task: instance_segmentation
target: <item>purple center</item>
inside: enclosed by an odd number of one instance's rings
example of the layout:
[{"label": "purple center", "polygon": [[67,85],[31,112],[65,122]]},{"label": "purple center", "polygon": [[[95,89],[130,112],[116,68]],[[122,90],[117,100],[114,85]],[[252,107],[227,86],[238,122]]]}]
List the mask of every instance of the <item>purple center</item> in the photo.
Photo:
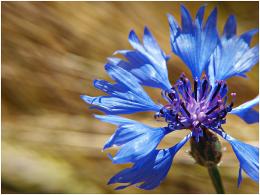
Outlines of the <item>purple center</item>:
[{"label": "purple center", "polygon": [[215,127],[221,128],[221,125],[225,123],[225,118],[227,113],[231,111],[233,106],[236,94],[231,92],[232,99],[231,103],[227,105],[227,91],[228,91],[226,82],[222,81],[217,81],[214,87],[211,86],[206,76],[203,77],[202,80],[195,79],[194,84],[193,91],[191,85],[191,84],[188,78],[183,74],[182,74],[179,79],[176,83],[170,90],[162,92],[162,96],[170,103],[166,105],[159,112],[155,114],[155,118],[164,118],[168,125],[171,130],[188,129],[193,130],[198,140],[202,134],[202,130],[206,128]]}]

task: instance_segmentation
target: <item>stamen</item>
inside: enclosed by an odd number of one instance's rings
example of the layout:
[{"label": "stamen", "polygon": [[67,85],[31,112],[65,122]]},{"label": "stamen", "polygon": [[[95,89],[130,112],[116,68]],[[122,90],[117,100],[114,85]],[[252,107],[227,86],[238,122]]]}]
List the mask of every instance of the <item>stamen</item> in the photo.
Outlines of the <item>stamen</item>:
[{"label": "stamen", "polygon": [[202,84],[202,92],[200,100],[201,99],[203,98],[206,91],[208,85],[208,81],[205,79]]},{"label": "stamen", "polygon": [[236,97],[236,93],[231,93],[232,98],[231,102],[230,107],[233,107]]},{"label": "stamen", "polygon": [[173,91],[169,93],[168,92],[168,97],[173,101],[175,98],[175,93],[177,92]]},{"label": "stamen", "polygon": [[173,92],[175,96],[175,99],[179,99],[179,96],[177,91],[176,86],[173,86],[171,89]]},{"label": "stamen", "polygon": [[181,105],[183,109],[188,116],[189,118],[190,116],[190,114],[186,107],[185,106],[183,101],[181,104]]},{"label": "stamen", "polygon": [[164,112],[163,109],[160,109],[159,113],[160,111],[160,115],[161,113],[163,116]]},{"label": "stamen", "polygon": [[200,126],[201,124],[202,123],[198,121],[196,125],[195,126],[196,128]]},{"label": "stamen", "polygon": [[235,101],[236,97],[236,93],[231,93],[232,99],[230,104],[226,109],[227,112],[230,112],[231,111]]},{"label": "stamen", "polygon": [[222,82],[218,82],[218,84],[216,90],[215,89],[214,93],[211,98],[211,101],[216,97],[220,89],[222,84],[220,83]]},{"label": "stamen", "polygon": [[197,100],[197,92],[198,84],[198,80],[199,79],[195,78],[194,83],[194,95],[196,102]]},{"label": "stamen", "polygon": [[227,91],[227,85],[225,82],[221,89],[220,95],[222,96],[220,97],[224,97],[226,95]]},{"label": "stamen", "polygon": [[170,110],[170,115],[174,116],[175,115],[173,110]]},{"label": "stamen", "polygon": [[161,114],[159,112],[154,114],[154,119],[156,120],[161,117]]},{"label": "stamen", "polygon": [[233,107],[235,100],[236,97],[236,93],[231,93],[232,99],[230,105],[230,107]]},{"label": "stamen", "polygon": [[186,77],[186,76],[185,72],[182,72],[180,76],[180,78]]},{"label": "stamen", "polygon": [[182,95],[183,99],[185,99],[187,101],[189,99],[189,95],[186,89],[185,90],[186,87],[184,82],[180,80],[177,82],[177,84],[178,90],[181,95]]},{"label": "stamen", "polygon": [[186,97],[189,97],[189,90],[188,81],[189,81],[186,77],[182,77],[179,79],[181,79],[183,86],[183,87]]},{"label": "stamen", "polygon": [[[199,78],[195,78],[192,86],[190,80],[184,75],[186,74],[181,74],[177,82],[173,85],[171,89],[163,92],[162,94],[169,103],[166,105],[158,112],[154,116],[155,118],[162,119],[168,123],[169,128],[173,130],[180,129],[190,129],[195,131],[200,131],[203,126],[208,127],[220,128],[222,124],[225,124],[226,118],[227,113],[231,111],[235,100],[236,94],[231,92],[232,100],[229,105],[227,102],[227,93],[228,89],[227,85],[225,81],[217,81],[213,88],[210,83],[206,76],[203,76],[202,80],[199,80]],[[199,132],[196,132],[197,138],[198,140],[200,136]]]},{"label": "stamen", "polygon": [[210,114],[219,107],[219,103],[216,104],[218,105],[216,105],[207,112],[206,111],[206,115],[209,115]]},{"label": "stamen", "polygon": [[224,109],[220,111],[219,111],[217,120],[218,119],[219,120],[225,118],[227,114],[229,111],[227,110],[229,108]]}]

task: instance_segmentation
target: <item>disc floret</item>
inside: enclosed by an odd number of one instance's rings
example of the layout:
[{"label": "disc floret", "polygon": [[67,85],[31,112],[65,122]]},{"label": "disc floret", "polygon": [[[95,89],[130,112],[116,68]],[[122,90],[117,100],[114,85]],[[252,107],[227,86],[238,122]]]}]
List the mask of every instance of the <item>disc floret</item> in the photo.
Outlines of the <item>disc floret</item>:
[{"label": "disc floret", "polygon": [[155,114],[155,118],[164,118],[168,125],[171,130],[188,129],[192,130],[195,134],[198,141],[200,136],[202,136],[202,131],[203,129],[212,127],[221,128],[221,125],[226,122],[225,116],[226,118],[227,113],[231,111],[233,106],[236,94],[231,92],[232,100],[230,104],[227,103],[227,85],[225,81],[217,81],[214,86],[211,86],[209,80],[205,75],[201,80],[195,78],[193,84],[193,91],[192,89],[190,80],[182,73],[175,85],[171,89],[167,91],[162,91],[162,95],[168,102],[159,112]]}]

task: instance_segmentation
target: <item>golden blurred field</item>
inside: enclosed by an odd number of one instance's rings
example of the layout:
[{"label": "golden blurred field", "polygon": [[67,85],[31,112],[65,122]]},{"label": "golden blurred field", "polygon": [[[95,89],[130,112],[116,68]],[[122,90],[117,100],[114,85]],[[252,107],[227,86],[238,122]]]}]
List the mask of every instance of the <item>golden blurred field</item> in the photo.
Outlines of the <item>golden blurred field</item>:
[{"label": "golden blurred field", "polygon": [[[211,193],[215,192],[208,175],[207,170],[194,163],[193,159],[186,152],[189,148],[189,143],[176,155],[173,165],[165,181],[156,189],[152,191],[143,191],[133,187],[128,188],[122,191],[114,191],[112,186],[105,185],[109,178],[125,166],[113,165],[108,158],[106,154],[101,152],[103,144],[115,130],[114,126],[102,123],[92,117],[93,113],[98,111],[89,110],[87,105],[78,97],[82,94],[97,95],[102,94],[92,86],[92,80],[96,78],[109,79],[103,68],[107,57],[111,56],[116,49],[130,49],[127,39],[129,31],[134,28],[141,37],[144,26],[148,26],[165,52],[170,55],[169,30],[166,14],[171,13],[180,21],[179,2],[2,2],[2,105],[2,193]],[[218,6],[218,20],[219,30],[223,28],[224,23],[229,14],[236,14],[238,22],[238,34],[258,26],[258,2],[208,2],[207,16],[214,6]],[[223,142],[225,150],[220,168],[224,185],[227,193],[258,193],[258,184],[254,183],[244,173],[244,180],[239,190],[236,186],[238,171],[238,162],[229,145]],[[258,94],[259,82],[259,68],[257,64],[248,75],[248,79],[240,78],[233,78],[228,81],[230,92],[237,92],[237,105],[254,97]],[[226,131],[233,136],[253,145],[258,145],[259,128],[258,124],[248,125],[235,116],[229,116],[224,127]],[[180,60],[172,54],[169,63],[169,76],[172,84],[182,71],[189,72]],[[186,132],[167,135],[160,147],[170,146],[179,141]],[[153,113],[141,113],[128,116],[152,125],[158,125],[153,119]],[[201,3],[185,2],[184,4],[190,9],[193,17]],[[160,90],[145,88],[155,100],[159,98]],[[258,37],[254,37],[253,44],[258,43]]]}]

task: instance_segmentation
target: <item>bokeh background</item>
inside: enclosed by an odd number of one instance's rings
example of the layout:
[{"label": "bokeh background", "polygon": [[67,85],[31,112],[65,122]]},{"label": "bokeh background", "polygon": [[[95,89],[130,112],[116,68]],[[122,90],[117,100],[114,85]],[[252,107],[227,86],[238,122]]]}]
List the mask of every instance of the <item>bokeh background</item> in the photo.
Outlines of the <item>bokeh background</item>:
[{"label": "bokeh background", "polygon": [[[108,179],[125,166],[112,164],[105,153],[100,152],[103,144],[115,130],[114,126],[100,122],[92,117],[92,113],[100,113],[92,110],[78,97],[82,94],[98,95],[102,94],[91,85],[94,78],[109,79],[103,68],[107,57],[111,56],[116,49],[130,49],[127,39],[129,31],[134,28],[140,37],[145,25],[149,27],[161,46],[167,54],[171,53],[169,41],[169,31],[166,14],[171,12],[180,22],[180,2],[2,2],[2,98],[2,193],[215,193],[206,169],[194,163],[193,159],[188,155],[189,143],[176,156],[172,167],[165,181],[156,189],[152,191],[143,191],[133,187],[128,188],[122,191],[114,191],[112,186],[105,185]],[[229,14],[236,14],[238,22],[238,33],[258,27],[258,2],[208,2],[206,17],[214,6],[218,6],[218,26],[220,31]],[[236,186],[238,171],[238,162],[230,146],[223,141],[223,159],[219,167],[222,175],[224,185],[227,193],[258,193],[258,184],[254,183],[244,173],[244,180],[239,190]],[[236,105],[253,98],[258,94],[259,82],[259,68],[257,64],[248,75],[248,79],[240,78],[233,78],[228,81],[230,91],[238,94]],[[228,116],[225,130],[233,136],[255,146],[258,146],[258,124],[248,125],[235,116]],[[173,83],[184,70],[190,76],[188,70],[176,56],[172,55],[168,65],[170,81]],[[186,132],[178,132],[167,136],[159,147],[169,147],[179,141]],[[153,113],[139,113],[127,117],[139,120],[150,125],[161,125],[153,121]],[[194,17],[198,7],[203,3],[197,2],[184,2]],[[160,94],[159,90],[145,88],[156,101]],[[253,44],[258,44],[258,37],[254,37]]]}]

